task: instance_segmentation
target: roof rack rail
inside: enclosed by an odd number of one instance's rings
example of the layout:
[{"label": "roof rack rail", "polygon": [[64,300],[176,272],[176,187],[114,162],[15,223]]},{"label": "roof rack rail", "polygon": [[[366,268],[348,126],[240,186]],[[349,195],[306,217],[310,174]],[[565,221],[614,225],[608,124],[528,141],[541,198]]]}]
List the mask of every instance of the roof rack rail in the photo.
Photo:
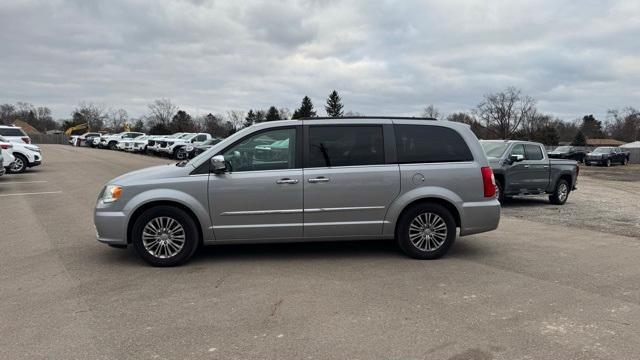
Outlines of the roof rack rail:
[{"label": "roof rack rail", "polygon": [[409,117],[387,116],[345,116],[341,117],[304,117],[297,120],[320,120],[343,119],[387,119],[408,120],[437,120],[436,118],[428,117]]}]

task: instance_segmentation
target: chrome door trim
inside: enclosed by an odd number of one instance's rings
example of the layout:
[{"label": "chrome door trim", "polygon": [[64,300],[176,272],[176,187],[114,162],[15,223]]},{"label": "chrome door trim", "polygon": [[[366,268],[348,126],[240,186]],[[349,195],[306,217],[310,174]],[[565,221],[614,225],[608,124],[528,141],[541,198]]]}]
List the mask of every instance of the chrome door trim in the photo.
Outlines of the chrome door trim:
[{"label": "chrome door trim", "polygon": [[283,227],[288,227],[311,226],[333,226],[356,225],[386,224],[391,223],[385,220],[375,221],[358,221],[336,222],[331,222],[301,223],[294,223],[272,224],[260,224],[238,225],[226,225],[210,226],[211,229],[226,229],[249,228],[260,228]]},{"label": "chrome door trim", "polygon": [[232,216],[255,215],[287,214],[304,213],[336,212],[345,211],[374,210],[384,209],[384,206],[367,206],[363,207],[349,207],[327,208],[296,209],[268,210],[240,211],[236,211],[224,212],[219,215],[221,216]]},{"label": "chrome door trim", "polygon": [[237,225],[225,225],[211,226],[210,229],[232,229],[253,228],[262,228],[285,227],[301,227],[304,225],[301,223],[283,223],[281,224],[259,224]]},{"label": "chrome door trim", "polygon": [[309,223],[305,223],[304,226],[334,226],[355,225],[370,225],[375,224],[373,225],[382,224],[388,224],[389,222],[390,221],[382,220],[377,220],[375,221],[358,221],[336,222],[321,222]]}]

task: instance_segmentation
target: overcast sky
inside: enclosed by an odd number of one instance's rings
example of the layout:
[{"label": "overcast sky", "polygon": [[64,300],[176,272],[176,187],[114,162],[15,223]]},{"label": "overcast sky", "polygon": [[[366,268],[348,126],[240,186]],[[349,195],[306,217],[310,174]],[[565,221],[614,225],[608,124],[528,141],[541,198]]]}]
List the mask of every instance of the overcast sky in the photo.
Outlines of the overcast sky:
[{"label": "overcast sky", "polygon": [[51,107],[55,117],[66,117],[81,100],[127,109],[132,117],[144,114],[148,103],[157,98],[169,98],[194,115],[271,106],[295,108],[304,95],[309,95],[320,112],[329,92],[335,88],[341,94],[346,109],[366,115],[419,115],[424,105],[433,104],[445,113],[471,109],[481,101],[482,95],[514,85],[538,100],[539,108],[569,121],[590,112],[603,117],[609,107],[640,106],[640,1],[571,1],[555,0],[533,1],[461,1],[453,0],[431,1],[344,1],[322,0],[294,1],[209,1],[205,0],[177,1],[0,0],[0,103],[23,101]]}]

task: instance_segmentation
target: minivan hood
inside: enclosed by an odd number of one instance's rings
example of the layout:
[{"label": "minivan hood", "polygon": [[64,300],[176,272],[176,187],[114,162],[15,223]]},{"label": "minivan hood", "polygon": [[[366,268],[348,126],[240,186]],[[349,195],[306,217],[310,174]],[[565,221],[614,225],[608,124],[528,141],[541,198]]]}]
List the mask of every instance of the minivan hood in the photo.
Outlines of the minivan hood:
[{"label": "minivan hood", "polygon": [[115,184],[125,186],[131,184],[135,184],[152,180],[171,178],[183,176],[187,175],[194,169],[192,165],[188,164],[183,167],[177,166],[174,164],[169,164],[150,167],[126,173],[109,181],[109,184]]}]

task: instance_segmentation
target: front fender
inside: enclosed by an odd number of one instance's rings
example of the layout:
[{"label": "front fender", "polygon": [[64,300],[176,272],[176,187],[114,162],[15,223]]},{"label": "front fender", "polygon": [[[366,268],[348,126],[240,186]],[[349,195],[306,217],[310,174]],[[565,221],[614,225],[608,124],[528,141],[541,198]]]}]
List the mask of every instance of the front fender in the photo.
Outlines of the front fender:
[{"label": "front fender", "polygon": [[[200,225],[203,236],[203,240],[206,241],[213,238],[213,233],[211,229],[211,223],[207,204],[207,208],[197,199],[191,195],[185,192],[177,190],[164,188],[158,188],[145,191],[136,195],[128,201],[122,212],[126,214],[127,219],[126,224],[129,224],[131,217],[135,211],[145,205],[155,202],[173,202],[178,203],[191,210],[197,218]],[[207,199],[204,199],[206,205]]]},{"label": "front fender", "polygon": [[463,214],[462,207],[463,201],[457,194],[447,189],[440,187],[429,186],[427,187],[419,187],[405,193],[394,200],[391,204],[386,214],[383,229],[383,236],[388,237],[393,237],[395,234],[396,224],[401,213],[407,206],[415,201],[426,199],[436,199],[445,201],[454,206],[459,214]]}]

